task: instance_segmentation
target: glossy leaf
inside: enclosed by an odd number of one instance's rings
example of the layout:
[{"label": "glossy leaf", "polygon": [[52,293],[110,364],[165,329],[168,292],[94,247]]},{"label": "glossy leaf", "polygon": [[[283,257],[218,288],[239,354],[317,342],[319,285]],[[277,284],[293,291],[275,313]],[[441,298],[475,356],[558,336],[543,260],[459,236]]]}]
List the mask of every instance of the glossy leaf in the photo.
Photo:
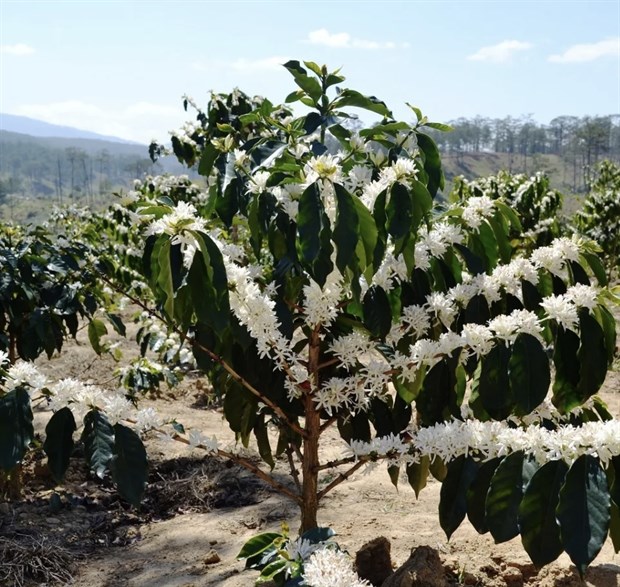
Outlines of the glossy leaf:
[{"label": "glossy leaf", "polygon": [[537,567],[541,567],[557,559],[563,551],[563,547],[560,535],[560,528],[556,519],[556,511],[559,500],[559,492],[564,482],[568,467],[563,461],[557,460],[548,462],[535,472],[524,493],[518,512],[518,523],[523,545],[531,560]]},{"label": "glossy leaf", "polygon": [[87,462],[91,471],[99,477],[103,478],[113,454],[114,446],[114,431],[112,427],[104,414],[98,410],[94,409],[88,412],[84,418],[84,429],[82,435],[82,440],[84,444]]},{"label": "glossy leaf", "polygon": [[384,102],[379,100],[373,96],[366,96],[354,90],[348,89],[344,89],[333,103],[333,108],[341,108],[347,106],[358,107],[381,115],[387,117],[391,117],[391,113]]},{"label": "glossy leaf", "polygon": [[523,452],[517,452],[509,455],[499,464],[491,480],[486,500],[486,521],[490,532],[497,543],[508,541],[519,534],[518,519],[518,513],[524,490],[537,468],[536,462],[532,459],[525,456]]},{"label": "glossy leaf", "polygon": [[611,500],[606,476],[597,458],[590,455],[582,455],[572,465],[566,475],[565,481],[560,493],[559,501],[556,511],[563,546],[582,577],[587,567],[599,553],[606,539],[610,522],[610,512]]},{"label": "glossy leaf", "polygon": [[313,183],[300,195],[297,223],[301,253],[302,257],[306,262],[311,263],[315,261],[319,255],[321,247],[320,233],[323,227],[323,219],[324,211],[319,187],[317,183]]},{"label": "glossy leaf", "polygon": [[477,475],[478,465],[472,458],[461,456],[448,464],[446,477],[443,481],[440,493],[439,514],[440,524],[449,539],[465,518],[467,510],[467,491]]},{"label": "glossy leaf", "polygon": [[238,559],[248,559],[262,553],[273,544],[275,540],[282,538],[282,534],[271,532],[264,533],[254,536],[244,544],[241,550],[236,557]]},{"label": "glossy leaf", "polygon": [[437,146],[431,137],[423,133],[417,133],[416,137],[418,146],[424,155],[424,169],[427,174],[429,179],[427,188],[431,196],[434,197],[439,189],[443,189],[444,185],[444,176],[441,164],[441,160]]},{"label": "glossy leaf", "polygon": [[30,395],[23,387],[19,387],[0,397],[0,470],[9,471],[20,463],[34,438],[33,417],[30,402]]},{"label": "glossy leaf", "polygon": [[549,361],[545,350],[539,340],[533,336],[522,332],[517,337],[514,343],[508,365],[508,372],[511,391],[516,404],[518,414],[523,415],[528,414],[538,406],[546,397],[549,389],[551,379]]},{"label": "glossy leaf", "polygon": [[76,430],[76,423],[70,408],[65,406],[53,414],[45,428],[46,438],[43,447],[45,452],[48,457],[48,467],[54,479],[58,482],[62,481],[69,464],[74,447],[73,435]]},{"label": "glossy leaf", "polygon": [[146,451],[141,439],[135,431],[117,422],[114,426],[114,438],[113,455],[109,463],[109,467],[114,481],[121,496],[134,506],[138,507],[143,497],[148,477],[148,465]]},{"label": "glossy leaf", "polygon": [[510,351],[500,341],[489,353],[482,358],[478,386],[478,391],[483,407],[490,416],[497,420],[505,419],[511,412],[516,404],[511,392],[508,368],[510,357]]},{"label": "glossy leaf", "polygon": [[387,335],[391,327],[391,308],[389,299],[382,287],[373,284],[367,291],[363,299],[364,323],[373,337],[382,338]]},{"label": "glossy leaf", "polygon": [[336,265],[343,275],[346,268],[353,261],[359,237],[359,220],[353,198],[342,186],[336,183],[335,190],[337,201],[337,216],[333,234],[337,252],[336,261]]},{"label": "glossy leaf", "polygon": [[418,499],[421,490],[425,488],[430,471],[430,457],[426,455],[421,457],[419,462],[407,464],[406,470],[408,481],[416,496]]},{"label": "glossy leaf", "polygon": [[486,522],[486,498],[493,475],[503,458],[495,458],[481,464],[476,477],[470,486],[467,492],[467,516],[470,522],[477,532],[481,534],[488,532],[488,526]]}]

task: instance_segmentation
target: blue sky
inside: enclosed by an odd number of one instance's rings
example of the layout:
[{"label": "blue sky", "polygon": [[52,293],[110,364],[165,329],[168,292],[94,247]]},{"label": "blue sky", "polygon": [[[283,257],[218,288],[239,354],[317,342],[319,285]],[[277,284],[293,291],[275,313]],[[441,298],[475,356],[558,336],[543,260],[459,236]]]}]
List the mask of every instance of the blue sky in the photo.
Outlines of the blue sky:
[{"label": "blue sky", "polygon": [[289,59],[312,60],[341,70],[347,78],[346,86],[384,99],[398,118],[411,119],[405,101],[420,107],[431,119],[444,122],[462,116],[502,117],[529,114],[544,124],[557,115],[620,114],[620,0],[410,1],[228,1],[0,0],[0,112],[18,114],[133,140],[167,139],[167,132],[192,117],[181,110],[183,93],[206,105],[210,90],[225,92],[237,87],[251,94],[262,94],[279,103],[294,87],[288,73],[279,65]]}]

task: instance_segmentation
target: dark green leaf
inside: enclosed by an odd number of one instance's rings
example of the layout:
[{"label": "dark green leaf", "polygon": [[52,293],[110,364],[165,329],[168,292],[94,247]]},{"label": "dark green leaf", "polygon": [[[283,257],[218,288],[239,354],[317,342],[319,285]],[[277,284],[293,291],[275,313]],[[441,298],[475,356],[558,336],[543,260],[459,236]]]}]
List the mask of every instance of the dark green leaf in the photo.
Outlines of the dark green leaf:
[{"label": "dark green leaf", "polygon": [[508,541],[519,534],[518,519],[518,513],[524,490],[538,466],[534,460],[527,457],[520,451],[509,455],[499,464],[491,480],[486,500],[486,521],[489,529],[496,543]]},{"label": "dark green leaf", "polygon": [[541,567],[557,559],[563,550],[559,526],[556,520],[556,510],[559,499],[559,493],[569,467],[562,461],[557,460],[548,462],[535,472],[526,489],[519,507],[518,520],[522,543],[530,558],[537,567]]},{"label": "dark green leaf", "polygon": [[320,189],[316,182],[308,187],[301,195],[299,202],[297,225],[302,258],[309,263],[314,262],[320,254],[321,244],[320,234],[323,227],[323,220],[324,210],[321,198]]},{"label": "dark green leaf", "polygon": [[43,447],[48,457],[48,467],[54,479],[58,482],[62,481],[69,464],[74,447],[73,434],[76,430],[76,423],[70,408],[65,406],[53,414],[45,429],[46,437]]},{"label": "dark green leaf", "polygon": [[467,511],[467,502],[466,497],[468,489],[477,475],[478,465],[472,458],[461,456],[448,464],[446,477],[443,481],[440,493],[439,514],[440,524],[447,536],[448,540],[464,519]]},{"label": "dark green leaf", "polygon": [[482,358],[480,374],[478,384],[478,392],[484,408],[493,419],[504,420],[512,411],[515,403],[511,393],[508,371],[510,352],[502,342],[498,342],[489,353]]},{"label": "dark green leaf", "polygon": [[553,385],[553,403],[561,413],[566,413],[570,411],[581,404],[577,389],[577,385],[579,381],[580,363],[577,357],[580,341],[578,336],[574,332],[566,330],[562,328],[558,328],[556,335],[553,358],[555,369],[555,377]]},{"label": "dark green leaf", "polygon": [[563,546],[582,577],[587,567],[599,553],[607,536],[610,520],[610,510],[611,502],[606,476],[597,458],[590,455],[582,455],[572,465],[566,475],[565,481],[560,493],[556,514],[560,527],[560,532]]},{"label": "dark green leaf", "polygon": [[0,470],[9,471],[20,463],[34,437],[33,420],[29,393],[21,386],[0,397]]},{"label": "dark green leaf", "polygon": [[308,76],[306,70],[302,67],[298,61],[292,60],[284,64],[284,66],[293,76],[298,86],[315,102],[319,100],[323,92],[320,83],[314,78]]},{"label": "dark green leaf", "polygon": [[581,344],[577,353],[580,364],[579,380],[577,388],[581,402],[585,401],[598,391],[606,378],[607,368],[607,350],[605,344],[605,335],[602,328],[596,319],[584,308],[579,311],[579,324]]},{"label": "dark green leaf", "polygon": [[114,427],[114,440],[113,455],[109,464],[112,477],[121,496],[134,506],[138,507],[144,494],[148,476],[148,465],[146,451],[140,438],[136,432],[118,422]]},{"label": "dark green leaf", "polygon": [[407,187],[397,181],[392,187],[390,193],[389,201],[386,207],[387,219],[387,229],[389,234],[396,240],[409,235],[412,229],[413,211],[413,207],[412,196]]},{"label": "dark green leaf", "polygon": [[353,198],[341,185],[336,184],[335,189],[337,200],[337,216],[333,234],[333,238],[335,242],[337,254],[336,259],[336,265],[342,274],[344,275],[346,267],[351,263],[354,257],[359,235],[359,220]]},{"label": "dark green leaf", "polygon": [[428,183],[427,187],[430,195],[434,198],[438,190],[444,188],[444,177],[439,152],[435,143],[431,137],[423,133],[417,133],[417,144],[424,156],[424,169],[428,177]]},{"label": "dark green leaf", "polygon": [[470,522],[477,532],[481,534],[488,532],[488,527],[486,521],[486,499],[491,480],[502,459],[503,458],[495,458],[481,464],[476,477],[470,486],[467,492],[467,516]]},{"label": "dark green leaf", "polygon": [[102,479],[113,455],[114,445],[114,430],[103,413],[95,408],[87,413],[84,419],[84,429],[82,435],[82,440],[84,444],[87,462],[91,471]]},{"label": "dark green leaf", "polygon": [[117,314],[107,312],[106,315],[108,319],[117,333],[122,336],[126,336],[126,329],[121,317]]},{"label": "dark green leaf", "polygon": [[334,109],[348,106],[357,107],[371,111],[386,117],[392,117],[391,113],[384,102],[379,100],[373,96],[365,96],[358,92],[350,89],[346,89],[341,92],[332,105]]},{"label": "dark green leaf", "polygon": [[373,284],[367,291],[363,299],[364,323],[373,337],[382,338],[388,334],[391,328],[391,308],[389,299],[382,287]]},{"label": "dark green leaf", "polygon": [[267,430],[267,426],[265,420],[265,416],[261,415],[257,419],[254,426],[254,431],[260,455],[264,462],[268,464],[273,471],[275,465],[269,441]]},{"label": "dark green leaf", "polygon": [[531,335],[523,333],[518,335],[513,345],[512,352],[508,365],[509,378],[512,395],[516,403],[518,414],[523,415],[528,414],[538,406],[546,397],[550,384],[550,373],[549,360],[544,348],[538,339]]}]

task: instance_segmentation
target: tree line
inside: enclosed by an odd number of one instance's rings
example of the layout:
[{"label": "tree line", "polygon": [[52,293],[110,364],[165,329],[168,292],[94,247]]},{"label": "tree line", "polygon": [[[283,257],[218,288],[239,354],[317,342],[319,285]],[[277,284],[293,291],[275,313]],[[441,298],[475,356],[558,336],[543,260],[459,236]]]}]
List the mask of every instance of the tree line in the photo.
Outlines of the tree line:
[{"label": "tree line", "polygon": [[603,159],[620,162],[620,115],[592,116],[558,116],[546,124],[536,122],[530,114],[522,117],[489,118],[478,116],[471,118],[459,118],[449,122],[453,130],[447,133],[434,132],[433,136],[445,156],[461,160],[468,154],[500,153],[509,154],[509,170],[530,173],[538,170],[543,156],[556,156],[561,158],[563,183],[575,192],[589,191],[589,180],[590,170]]}]

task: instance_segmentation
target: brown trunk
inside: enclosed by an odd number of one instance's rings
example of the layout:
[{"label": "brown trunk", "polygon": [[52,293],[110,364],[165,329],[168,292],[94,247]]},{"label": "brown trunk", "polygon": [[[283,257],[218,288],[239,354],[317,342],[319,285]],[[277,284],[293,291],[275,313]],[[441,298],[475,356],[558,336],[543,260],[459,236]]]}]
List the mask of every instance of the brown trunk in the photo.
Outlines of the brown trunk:
[{"label": "brown trunk", "polygon": [[319,460],[318,449],[320,433],[320,415],[313,401],[313,390],[317,388],[319,384],[318,368],[320,356],[320,337],[317,329],[312,334],[310,342],[308,372],[311,383],[311,389],[304,395],[305,425],[306,436],[303,444],[302,483],[301,524],[301,533],[317,527],[318,493],[318,474]]}]

